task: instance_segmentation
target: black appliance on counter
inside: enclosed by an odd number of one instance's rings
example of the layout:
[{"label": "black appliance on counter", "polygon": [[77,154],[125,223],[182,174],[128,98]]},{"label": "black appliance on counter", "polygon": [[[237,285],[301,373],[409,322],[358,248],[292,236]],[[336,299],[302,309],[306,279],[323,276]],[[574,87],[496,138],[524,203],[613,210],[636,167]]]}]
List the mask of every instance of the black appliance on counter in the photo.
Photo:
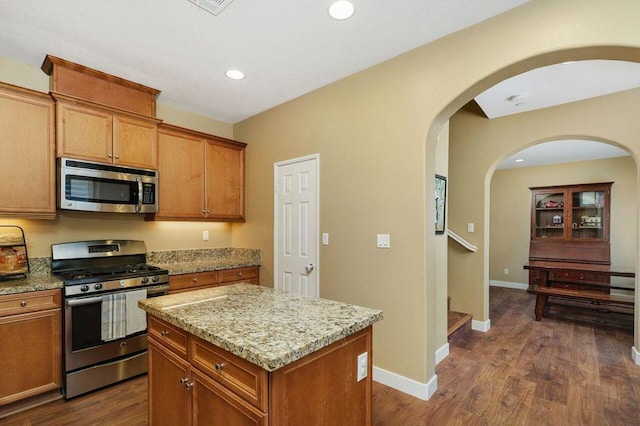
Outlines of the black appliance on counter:
[{"label": "black appliance on counter", "polygon": [[64,303],[63,327],[62,334],[64,352],[63,371],[63,392],[66,399],[71,398],[113,383],[147,372],[147,336],[146,313],[137,307],[137,300],[163,295],[168,292],[169,271],[146,264],[146,246],[143,241],[131,240],[93,240],[52,245],[52,273],[64,281],[63,299]]}]

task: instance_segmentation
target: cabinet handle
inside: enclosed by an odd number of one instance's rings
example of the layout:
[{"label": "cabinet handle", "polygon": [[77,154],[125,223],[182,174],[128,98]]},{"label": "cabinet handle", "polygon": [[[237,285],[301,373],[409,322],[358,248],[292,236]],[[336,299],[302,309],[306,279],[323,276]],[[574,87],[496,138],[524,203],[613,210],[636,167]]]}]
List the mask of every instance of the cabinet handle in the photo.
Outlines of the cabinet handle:
[{"label": "cabinet handle", "polygon": [[21,301],[20,305],[21,307],[25,307],[27,306],[27,302],[25,301]]},{"label": "cabinet handle", "polygon": [[110,153],[109,152],[107,156],[109,157],[107,158],[112,158],[112,154]]},{"label": "cabinet handle", "polygon": [[219,371],[223,369],[226,364],[224,363],[215,363],[214,367],[216,371]]},{"label": "cabinet handle", "polygon": [[203,209],[201,212],[203,214],[207,213],[205,212],[207,211]]},{"label": "cabinet handle", "polygon": [[188,378],[181,378],[180,380],[180,384],[184,384],[183,385],[187,383],[188,382]]},{"label": "cabinet handle", "polygon": [[116,159],[119,159],[119,155],[117,153],[115,156]]},{"label": "cabinet handle", "polygon": [[163,337],[169,335],[170,331],[166,330],[163,330],[162,329],[161,334]]},{"label": "cabinet handle", "polygon": [[193,278],[192,281],[192,282],[197,283],[197,278]]},{"label": "cabinet handle", "polygon": [[194,385],[194,382],[188,383],[190,382],[187,382],[184,384],[187,390],[191,389]]},{"label": "cabinet handle", "polygon": [[242,276],[242,272],[238,272],[237,274],[238,276]]}]

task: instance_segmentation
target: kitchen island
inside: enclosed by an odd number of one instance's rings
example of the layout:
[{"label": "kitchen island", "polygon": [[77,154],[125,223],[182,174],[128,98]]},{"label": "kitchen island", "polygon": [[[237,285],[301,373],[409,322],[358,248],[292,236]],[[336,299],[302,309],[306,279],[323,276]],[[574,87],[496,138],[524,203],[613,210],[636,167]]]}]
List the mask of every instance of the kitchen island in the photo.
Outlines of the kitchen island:
[{"label": "kitchen island", "polygon": [[138,303],[148,314],[149,340],[149,420],[151,424],[189,424],[324,425],[328,424],[357,425],[371,424],[371,358],[372,324],[382,319],[382,311],[321,299],[309,298],[255,285],[237,284],[147,299]]}]

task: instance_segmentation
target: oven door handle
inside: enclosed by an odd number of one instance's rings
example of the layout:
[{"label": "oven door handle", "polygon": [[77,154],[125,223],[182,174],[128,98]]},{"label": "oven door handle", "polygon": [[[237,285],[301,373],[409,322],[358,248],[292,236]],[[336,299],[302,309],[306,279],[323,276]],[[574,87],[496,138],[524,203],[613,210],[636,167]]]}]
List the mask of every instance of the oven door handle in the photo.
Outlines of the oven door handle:
[{"label": "oven door handle", "polygon": [[101,302],[102,301],[102,297],[100,296],[96,296],[98,297],[91,297],[75,299],[70,299],[66,301],[66,305],[71,307],[87,305]]},{"label": "oven door handle", "polygon": [[160,285],[162,286],[151,287],[151,288],[147,290],[147,295],[150,296],[158,295],[162,295],[166,294],[169,290],[169,285]]}]

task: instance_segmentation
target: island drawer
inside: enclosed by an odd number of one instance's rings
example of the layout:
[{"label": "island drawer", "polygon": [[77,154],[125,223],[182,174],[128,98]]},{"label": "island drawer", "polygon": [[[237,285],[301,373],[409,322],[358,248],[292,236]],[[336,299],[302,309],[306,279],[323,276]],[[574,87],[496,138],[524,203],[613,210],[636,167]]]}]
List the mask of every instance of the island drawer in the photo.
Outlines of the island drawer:
[{"label": "island drawer", "polygon": [[204,287],[215,286],[218,284],[219,278],[219,271],[209,271],[207,272],[203,272],[193,273],[171,276],[169,284],[170,290],[172,293]]},{"label": "island drawer", "polygon": [[248,282],[255,283],[255,280],[259,278],[259,267],[255,266],[250,267],[236,268],[225,270],[220,271],[220,284],[235,282]]},{"label": "island drawer", "polygon": [[153,316],[148,315],[148,335],[156,341],[169,349],[175,353],[181,356],[185,359],[187,358],[187,348],[188,334],[184,331],[168,323]]},{"label": "island drawer", "polygon": [[267,371],[251,363],[213,345],[195,336],[191,336],[190,343],[190,363],[197,369],[235,393],[262,411],[267,411],[268,395],[267,389],[268,383]]},{"label": "island drawer", "polygon": [[14,294],[4,295],[0,296],[0,317],[17,314],[60,308],[61,304],[61,290],[47,290],[45,291],[37,291]]}]

